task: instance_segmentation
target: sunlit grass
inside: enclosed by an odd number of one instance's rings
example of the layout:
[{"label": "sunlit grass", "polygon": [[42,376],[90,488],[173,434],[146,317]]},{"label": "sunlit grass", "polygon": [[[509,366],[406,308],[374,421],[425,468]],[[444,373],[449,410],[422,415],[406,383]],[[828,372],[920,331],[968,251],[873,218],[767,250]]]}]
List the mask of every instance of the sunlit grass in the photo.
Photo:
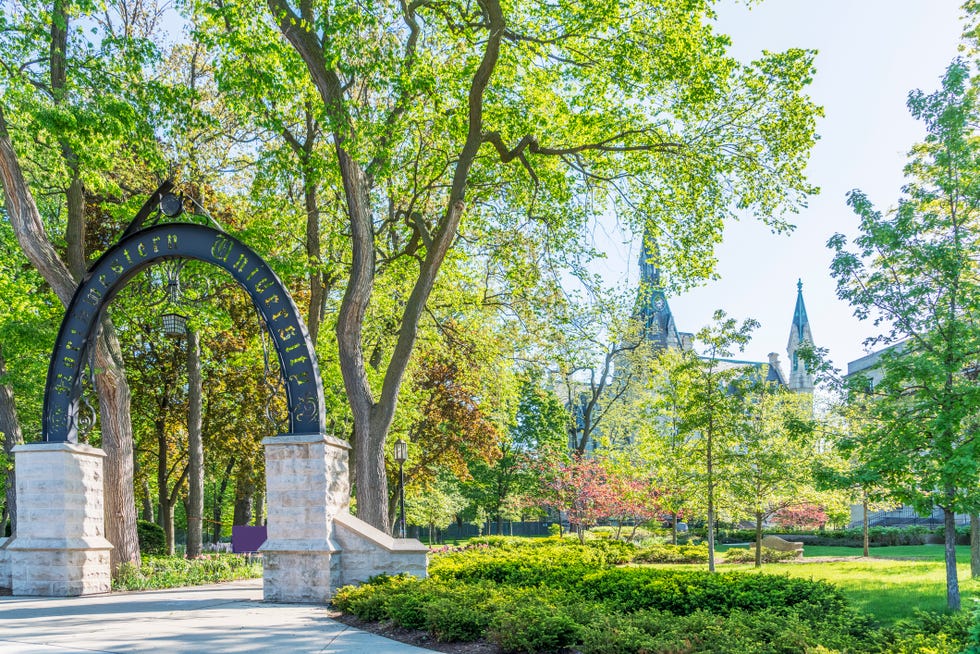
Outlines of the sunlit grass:
[{"label": "sunlit grass", "polygon": [[[883,624],[890,624],[899,619],[912,616],[916,609],[928,611],[944,611],[946,607],[945,567],[943,561],[943,546],[937,545],[878,547],[870,548],[870,558],[863,558],[861,548],[806,545],[804,550],[805,558],[799,563],[763,565],[762,572],[831,582],[839,586],[856,608],[872,615]],[[963,608],[972,608],[975,598],[980,601],[980,581],[970,578],[968,546],[957,547],[958,575]],[[718,565],[719,571],[755,571],[754,565]],[[807,561],[812,557],[854,557],[844,561]]]}]

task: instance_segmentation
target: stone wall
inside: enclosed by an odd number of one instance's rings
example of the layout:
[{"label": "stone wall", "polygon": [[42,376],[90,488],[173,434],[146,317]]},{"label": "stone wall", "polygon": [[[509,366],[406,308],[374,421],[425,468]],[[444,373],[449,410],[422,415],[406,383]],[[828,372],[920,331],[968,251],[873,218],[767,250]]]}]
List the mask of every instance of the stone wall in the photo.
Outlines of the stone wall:
[{"label": "stone wall", "polygon": [[342,552],[340,559],[340,585],[363,583],[370,577],[383,573],[387,574],[406,573],[422,578],[427,577],[427,563],[428,547],[416,539],[395,539],[365,522],[347,513],[337,515],[334,519],[334,537]]}]

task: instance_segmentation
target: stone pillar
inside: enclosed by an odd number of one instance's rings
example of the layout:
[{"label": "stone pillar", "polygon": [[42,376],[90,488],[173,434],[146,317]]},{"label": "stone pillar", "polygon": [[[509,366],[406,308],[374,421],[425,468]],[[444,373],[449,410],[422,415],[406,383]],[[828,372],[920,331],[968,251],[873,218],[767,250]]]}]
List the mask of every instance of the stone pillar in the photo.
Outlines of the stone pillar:
[{"label": "stone pillar", "polygon": [[110,562],[111,544],[104,538],[103,477],[103,451],[86,445],[67,443],[37,443],[14,447],[18,507],[18,526],[16,536],[5,546],[9,557],[13,594],[33,596],[75,596],[110,592],[111,585]]},{"label": "stone pillar", "polygon": [[340,578],[339,549],[333,537],[333,519],[339,512],[347,513],[349,508],[348,445],[346,441],[321,434],[287,434],[264,439],[266,466],[266,490],[268,539],[260,549],[263,555],[263,592],[266,601],[324,603],[328,601],[337,587]]}]

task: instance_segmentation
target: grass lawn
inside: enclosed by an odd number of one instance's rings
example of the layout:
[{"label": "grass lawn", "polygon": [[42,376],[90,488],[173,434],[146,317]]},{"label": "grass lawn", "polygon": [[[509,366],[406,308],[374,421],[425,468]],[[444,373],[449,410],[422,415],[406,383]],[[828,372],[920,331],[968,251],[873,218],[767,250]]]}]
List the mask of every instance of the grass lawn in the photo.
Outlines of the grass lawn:
[{"label": "grass lawn", "polygon": [[[870,549],[871,558],[863,558],[861,548],[808,546],[804,550],[806,559],[801,563],[763,565],[762,572],[828,581],[840,586],[856,607],[874,616],[885,625],[912,615],[914,610],[941,611],[946,607],[945,567],[943,561],[943,546],[937,545],[880,547]],[[972,608],[974,598],[980,599],[980,580],[971,580],[969,566],[969,546],[957,547],[958,573],[963,608]],[[753,565],[722,565],[719,570],[753,571]],[[805,561],[810,557],[856,557],[846,561]]]}]

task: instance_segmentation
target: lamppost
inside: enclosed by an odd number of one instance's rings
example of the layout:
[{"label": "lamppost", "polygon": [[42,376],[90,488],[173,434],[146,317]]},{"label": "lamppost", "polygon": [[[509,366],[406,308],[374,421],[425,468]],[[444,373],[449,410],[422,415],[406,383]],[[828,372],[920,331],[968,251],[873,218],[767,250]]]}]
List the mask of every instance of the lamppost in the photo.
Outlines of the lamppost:
[{"label": "lamppost", "polygon": [[394,443],[394,459],[399,463],[399,493],[400,515],[398,523],[398,532],[399,538],[406,538],[405,512],[404,493],[404,464],[408,458],[408,453],[407,442],[400,438]]}]

